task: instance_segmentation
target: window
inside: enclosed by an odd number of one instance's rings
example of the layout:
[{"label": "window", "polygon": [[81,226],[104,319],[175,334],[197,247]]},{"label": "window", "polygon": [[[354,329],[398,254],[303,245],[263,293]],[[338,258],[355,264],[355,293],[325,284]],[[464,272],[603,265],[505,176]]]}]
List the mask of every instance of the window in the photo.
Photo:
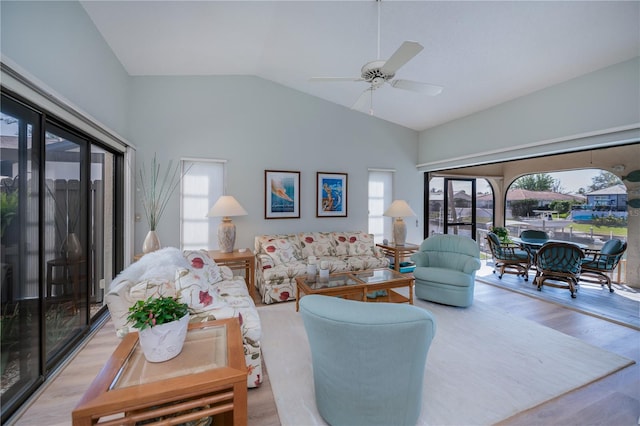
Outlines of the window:
[{"label": "window", "polygon": [[182,160],[183,175],[181,193],[181,246],[183,250],[210,249],[219,249],[216,230],[222,218],[212,217],[207,217],[207,213],[220,196],[224,194],[225,160]]},{"label": "window", "polygon": [[394,170],[373,170],[369,169],[368,192],[368,232],[374,235],[374,239],[376,243],[381,243],[385,239],[391,239],[392,229],[392,221],[390,217],[383,216],[384,211],[389,207],[393,199],[393,182]]},{"label": "window", "polygon": [[123,246],[118,230],[123,224],[122,175],[123,155],[99,139],[93,138],[73,123],[63,121],[21,98],[3,91],[0,97],[0,208],[2,212],[0,282],[0,302],[2,373],[0,390],[1,420],[3,424],[35,390],[72,352],[84,336],[106,311],[103,301],[104,289],[122,262],[118,249]]}]

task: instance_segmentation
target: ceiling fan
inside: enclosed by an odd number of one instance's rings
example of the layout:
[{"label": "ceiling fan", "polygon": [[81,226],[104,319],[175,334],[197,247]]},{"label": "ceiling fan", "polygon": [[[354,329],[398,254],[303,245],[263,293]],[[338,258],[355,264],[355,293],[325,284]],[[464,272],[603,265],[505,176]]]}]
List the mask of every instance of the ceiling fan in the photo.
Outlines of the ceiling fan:
[{"label": "ceiling fan", "polygon": [[351,108],[353,109],[360,110],[365,106],[368,100],[370,100],[370,108],[369,113],[373,116],[373,92],[387,83],[392,87],[400,89],[423,93],[430,96],[436,96],[442,92],[443,87],[425,83],[402,79],[394,79],[396,72],[420,52],[424,49],[420,43],[413,41],[406,41],[386,60],[380,60],[380,7],[381,1],[377,0],[378,6],[378,59],[367,63],[361,68],[361,76],[356,78],[352,77],[312,77],[310,81],[315,82],[364,81],[369,83],[369,87],[363,91],[358,99]]}]

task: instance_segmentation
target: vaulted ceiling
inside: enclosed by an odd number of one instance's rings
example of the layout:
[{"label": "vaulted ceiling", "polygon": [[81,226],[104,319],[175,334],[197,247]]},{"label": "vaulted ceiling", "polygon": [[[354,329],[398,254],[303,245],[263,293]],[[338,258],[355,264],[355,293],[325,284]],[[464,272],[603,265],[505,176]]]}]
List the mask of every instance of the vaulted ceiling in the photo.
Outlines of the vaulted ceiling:
[{"label": "vaulted ceiling", "polygon": [[128,73],[135,76],[178,75],[254,75],[349,108],[369,86],[364,81],[310,82],[311,77],[360,77],[361,67],[369,61],[388,58],[406,40],[418,41],[425,48],[397,71],[396,78],[429,83],[444,87],[442,93],[435,96],[394,88],[387,84],[375,91],[358,110],[418,131],[467,115],[639,55],[640,51],[640,1],[506,1],[502,2],[466,1],[366,1],[86,1],[80,2]]}]

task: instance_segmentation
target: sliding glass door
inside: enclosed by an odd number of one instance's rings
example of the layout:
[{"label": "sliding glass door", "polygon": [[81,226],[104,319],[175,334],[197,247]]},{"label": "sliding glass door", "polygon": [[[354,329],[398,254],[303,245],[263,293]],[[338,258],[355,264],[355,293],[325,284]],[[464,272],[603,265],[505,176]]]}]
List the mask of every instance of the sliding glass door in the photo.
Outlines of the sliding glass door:
[{"label": "sliding glass door", "polygon": [[45,175],[44,238],[43,244],[46,267],[45,286],[45,299],[46,337],[45,341],[47,368],[52,363],[68,341],[81,332],[87,323],[87,276],[88,278],[86,215],[87,208],[86,185],[86,172],[83,168],[83,159],[87,154],[88,142],[54,125],[47,123],[45,134],[45,154],[44,171]]},{"label": "sliding glass door", "polygon": [[15,98],[2,93],[0,107],[0,197],[1,237],[0,260],[1,326],[0,345],[2,360],[0,402],[3,423],[66,358],[106,311],[104,292],[122,261],[122,217],[122,186],[123,156],[107,149],[78,130]]},{"label": "sliding glass door", "polygon": [[38,385],[41,377],[41,363],[40,340],[42,325],[40,310],[40,277],[38,213],[39,209],[39,162],[37,140],[41,130],[39,114],[22,105],[2,98],[0,115],[0,208],[1,230],[0,263],[0,287],[1,297],[0,314],[1,334],[0,338],[1,360],[0,368],[1,380],[0,398],[4,420],[6,407],[16,406]]}]

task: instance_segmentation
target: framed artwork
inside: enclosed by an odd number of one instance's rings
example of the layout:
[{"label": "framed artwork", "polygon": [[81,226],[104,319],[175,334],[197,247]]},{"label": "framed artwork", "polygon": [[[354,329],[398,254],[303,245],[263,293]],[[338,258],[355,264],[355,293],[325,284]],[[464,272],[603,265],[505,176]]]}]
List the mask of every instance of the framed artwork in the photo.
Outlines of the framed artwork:
[{"label": "framed artwork", "polygon": [[265,170],[265,219],[277,219],[300,218],[300,172],[294,171]]},{"label": "framed artwork", "polygon": [[317,172],[317,217],[347,217],[347,173],[335,173]]}]

